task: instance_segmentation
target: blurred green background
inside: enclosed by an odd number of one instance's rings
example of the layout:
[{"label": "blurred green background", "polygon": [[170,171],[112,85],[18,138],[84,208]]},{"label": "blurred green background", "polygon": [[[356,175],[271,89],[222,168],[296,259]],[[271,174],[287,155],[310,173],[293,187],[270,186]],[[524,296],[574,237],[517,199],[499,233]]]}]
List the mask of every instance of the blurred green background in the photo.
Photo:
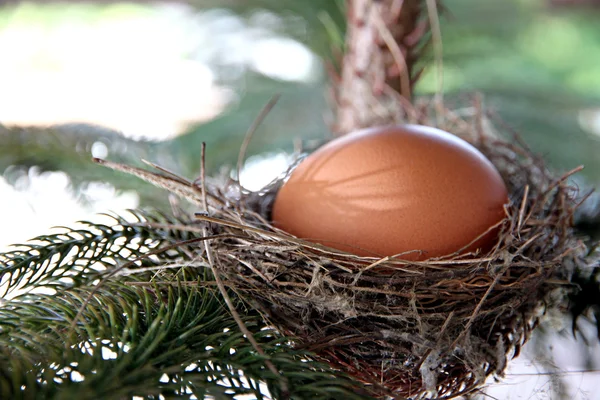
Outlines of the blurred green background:
[{"label": "blurred green background", "polygon": [[[332,58],[332,48],[339,46],[344,34],[343,1],[255,0],[251,1],[215,0],[153,3],[91,2],[62,3],[46,2],[8,3],[0,8],[0,124],[0,169],[10,183],[25,175],[21,166],[65,171],[76,186],[89,181],[109,181],[119,189],[138,189],[142,204],[164,204],[165,197],[144,184],[89,163],[92,150],[109,159],[137,164],[144,157],[190,178],[198,174],[200,142],[208,144],[207,168],[214,173],[221,166],[235,163],[243,134],[273,93],[282,93],[281,100],[260,128],[250,146],[249,155],[291,150],[294,139],[327,138],[329,114],[325,86],[327,79],[322,60]],[[448,100],[473,91],[485,92],[486,104],[497,113],[555,168],[563,171],[585,163],[583,175],[594,186],[600,181],[600,33],[597,9],[571,1],[560,7],[542,0],[447,0],[442,18],[444,58],[444,89]],[[435,68],[430,67],[417,87],[418,93],[429,94],[437,89]],[[433,66],[431,55],[423,61]]]},{"label": "blurred green background", "polygon": [[[156,2],[0,2],[0,205],[0,215],[4,228],[0,235],[0,247],[41,234],[53,225],[63,225],[95,213],[141,206],[170,207],[166,193],[136,179],[93,164],[92,155],[139,166],[144,158],[191,179],[199,174],[201,142],[207,142],[207,166],[209,174],[236,163],[244,133],[275,92],[283,95],[254,136],[247,153],[251,161],[244,183],[255,189],[283,168],[288,160],[281,152],[292,151],[294,140],[326,139],[332,116],[328,106],[327,79],[323,61],[332,59],[344,40],[344,2],[340,0],[201,0]],[[458,104],[474,92],[485,93],[485,104],[513,129],[558,172],[584,164],[579,180],[594,188],[600,183],[600,0],[445,0],[442,19],[444,88],[446,101]],[[558,370],[597,369],[598,347],[582,346],[565,338],[552,348],[552,339],[539,340],[528,347],[536,360],[544,355],[541,369],[554,370],[552,358],[558,359]],[[556,386],[556,375],[516,375],[516,392],[531,398]],[[433,57],[428,53],[423,60],[429,67],[417,86],[418,94],[433,94],[438,88]],[[594,372],[575,376],[575,389],[594,388]],[[531,367],[528,357],[520,357],[520,361]],[[505,391],[496,398],[508,398]]]}]

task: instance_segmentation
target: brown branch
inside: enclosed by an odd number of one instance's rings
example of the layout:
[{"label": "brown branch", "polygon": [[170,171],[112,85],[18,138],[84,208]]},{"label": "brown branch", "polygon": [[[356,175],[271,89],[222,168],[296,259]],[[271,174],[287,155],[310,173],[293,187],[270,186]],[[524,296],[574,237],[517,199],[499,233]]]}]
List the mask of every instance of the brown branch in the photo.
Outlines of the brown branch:
[{"label": "brown branch", "polygon": [[422,0],[347,0],[347,14],[346,53],[344,57],[339,85],[336,89],[337,119],[336,134],[342,134],[355,130],[371,126],[399,122],[404,118],[402,107],[397,98],[398,93],[402,98],[410,101],[414,83],[413,74],[418,56],[418,51],[429,29],[424,29],[424,24],[429,25],[423,17],[424,4]]}]

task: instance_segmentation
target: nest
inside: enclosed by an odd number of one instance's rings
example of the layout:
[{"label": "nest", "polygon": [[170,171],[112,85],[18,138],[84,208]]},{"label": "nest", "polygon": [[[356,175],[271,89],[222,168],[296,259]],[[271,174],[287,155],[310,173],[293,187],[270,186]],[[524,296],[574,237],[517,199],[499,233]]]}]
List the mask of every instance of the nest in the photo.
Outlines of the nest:
[{"label": "nest", "polygon": [[[420,262],[359,257],[300,240],[273,228],[269,221],[270,209],[281,179],[258,193],[248,193],[234,183],[205,183],[202,188],[209,204],[208,214],[196,215],[215,237],[209,244],[217,271],[227,285],[260,311],[272,325],[295,340],[296,345],[313,351],[317,357],[346,372],[365,384],[374,397],[451,398],[471,393],[483,384],[490,375],[501,376],[511,358],[515,357],[547,310],[564,304],[573,271],[585,262],[586,247],[571,231],[578,192],[568,182],[568,174],[556,178],[519,139],[507,141],[496,134],[487,117],[476,107],[472,116],[465,118],[447,110],[437,115],[436,124],[429,120],[426,112],[413,110],[410,122],[434,126],[453,133],[474,145],[497,167],[509,189],[510,197],[498,244],[489,254],[454,255]],[[158,184],[201,205],[200,191],[195,183],[175,182],[174,177],[163,178]]]}]

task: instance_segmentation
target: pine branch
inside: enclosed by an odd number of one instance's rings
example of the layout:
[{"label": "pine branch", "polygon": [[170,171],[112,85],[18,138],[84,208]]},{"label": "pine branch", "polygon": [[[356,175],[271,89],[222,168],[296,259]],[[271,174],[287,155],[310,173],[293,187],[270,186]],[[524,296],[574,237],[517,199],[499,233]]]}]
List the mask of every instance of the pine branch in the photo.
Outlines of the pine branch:
[{"label": "pine branch", "polygon": [[[112,216],[116,224],[111,226],[83,221],[79,229],[64,228],[63,232],[34,238],[32,243],[17,245],[15,250],[0,254],[0,298],[9,296],[18,289],[23,290],[45,287],[60,290],[65,287],[80,286],[99,278],[107,271],[134,258],[142,256],[150,250],[165,245],[188,239],[190,233],[173,230],[156,230],[140,224],[146,222],[177,224],[182,221],[159,213],[148,213],[140,211],[130,211],[131,221],[119,216]],[[179,258],[187,250],[183,247],[161,255],[161,261],[147,257],[141,261],[139,267],[149,267],[164,264],[167,260]]]},{"label": "pine branch", "polygon": [[[141,158],[161,159],[162,164],[168,166],[177,165],[173,157],[165,156],[156,143],[145,141],[137,141],[123,137],[120,133],[107,129],[85,124],[61,125],[40,128],[34,127],[4,126],[0,124],[0,174],[2,174],[11,166],[22,168],[38,167],[42,171],[63,171],[68,174],[74,187],[77,188],[91,181],[109,182],[119,190],[135,190],[142,204],[155,206],[169,205],[153,187],[137,180],[122,176],[100,168],[89,162],[92,147],[97,143],[105,144],[113,160],[137,164]],[[15,175],[8,173],[6,177],[10,183]]]},{"label": "pine branch", "polygon": [[[19,250],[0,255],[5,292],[12,294],[18,287],[27,291],[6,301],[0,306],[0,398],[68,398],[89,399],[142,397],[147,398],[169,397],[228,398],[247,393],[255,398],[280,398],[279,378],[265,367],[265,357],[289,380],[291,398],[338,398],[359,399],[370,398],[353,393],[361,386],[339,372],[312,360],[310,354],[293,348],[292,342],[269,327],[258,313],[245,307],[232,291],[230,295],[245,325],[265,352],[265,356],[259,356],[243,335],[212,282],[213,278],[196,246],[173,248],[172,244],[196,238],[184,229],[185,222],[156,213],[133,212],[133,220],[115,216],[114,226],[85,223],[85,228],[39,238],[37,244],[21,245]],[[157,253],[98,286],[97,282],[109,271],[148,253],[150,248]],[[55,289],[53,295],[40,293],[40,288]],[[170,251],[155,251],[168,246]],[[95,294],[86,305],[90,292]]]},{"label": "pine branch", "polygon": [[420,73],[416,68],[417,60],[427,40],[428,24],[427,19],[423,17],[424,0],[347,0],[347,19],[346,48],[339,85],[337,89],[337,123],[336,132],[341,134],[365,127],[396,122],[404,116],[398,106],[399,101],[410,101],[414,82]]},{"label": "pine branch", "polygon": [[[89,303],[76,329],[76,342],[67,337],[71,322],[90,288],[71,289],[54,295],[31,294],[6,303],[0,310],[0,393],[3,398],[120,398],[138,396],[149,398],[160,395],[169,397],[193,394],[198,397],[232,398],[239,394],[249,394],[262,399],[266,389],[258,384],[263,383],[274,398],[278,398],[278,379],[264,367],[264,361],[247,342],[226,310],[218,293],[214,290],[200,287],[134,287],[122,282],[112,281],[100,289],[93,301]],[[318,363],[309,360],[305,353],[291,349],[287,340],[265,326],[257,314],[250,312],[243,319],[272,361],[290,381],[292,394],[297,398],[366,398],[352,394],[353,382]],[[66,348],[64,343],[75,343]]]}]

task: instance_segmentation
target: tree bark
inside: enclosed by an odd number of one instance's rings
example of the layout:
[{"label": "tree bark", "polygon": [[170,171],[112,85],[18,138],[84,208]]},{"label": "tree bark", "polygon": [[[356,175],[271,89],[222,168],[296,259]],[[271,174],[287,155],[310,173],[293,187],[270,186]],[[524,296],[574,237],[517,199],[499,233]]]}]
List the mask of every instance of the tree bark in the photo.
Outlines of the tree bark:
[{"label": "tree bark", "polygon": [[401,105],[411,101],[413,83],[417,75],[415,65],[423,44],[423,38],[428,30],[428,22],[423,13],[424,0],[347,0],[347,19],[346,50],[343,60],[341,74],[335,93],[337,104],[337,123],[334,130],[339,135],[366,127],[400,122],[404,116]]}]

